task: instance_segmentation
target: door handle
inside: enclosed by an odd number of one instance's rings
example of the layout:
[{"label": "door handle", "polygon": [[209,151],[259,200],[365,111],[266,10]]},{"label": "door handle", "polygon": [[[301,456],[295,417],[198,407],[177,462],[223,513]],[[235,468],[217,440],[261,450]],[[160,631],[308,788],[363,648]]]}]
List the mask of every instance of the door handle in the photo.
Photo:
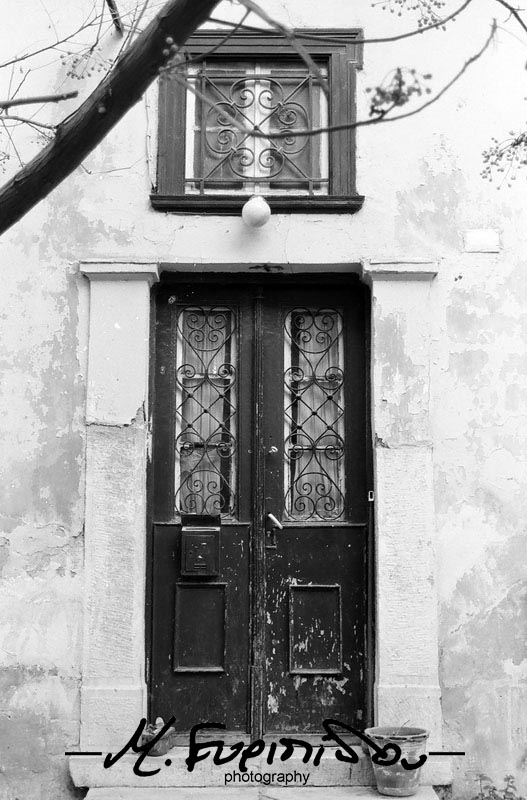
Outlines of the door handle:
[{"label": "door handle", "polygon": [[276,533],[277,530],[282,530],[283,526],[279,520],[271,513],[268,513],[266,517],[265,534],[265,546],[267,550],[277,550]]},{"label": "door handle", "polygon": [[267,516],[267,520],[272,524],[266,527],[268,527],[268,529],[277,529],[282,530],[283,526],[279,521],[272,513],[268,513]]}]

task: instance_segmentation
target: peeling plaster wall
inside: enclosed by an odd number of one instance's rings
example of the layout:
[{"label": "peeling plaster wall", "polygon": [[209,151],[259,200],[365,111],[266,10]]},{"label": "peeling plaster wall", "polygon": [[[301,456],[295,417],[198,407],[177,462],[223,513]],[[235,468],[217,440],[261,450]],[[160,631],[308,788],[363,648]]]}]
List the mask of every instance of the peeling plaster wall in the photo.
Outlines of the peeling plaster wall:
[{"label": "peeling plaster wall", "polygon": [[78,741],[78,698],[82,599],[83,539],[83,355],[79,329],[79,288],[76,273],[68,264],[57,265],[23,257],[2,262],[1,366],[2,430],[0,545],[0,798],[72,797],[63,751]]},{"label": "peeling plaster wall", "polygon": [[525,462],[527,452],[525,430],[526,388],[526,285],[525,260],[506,264],[501,256],[469,259],[438,286],[438,326],[435,422],[436,504],[438,530],[441,545],[439,571],[442,609],[442,654],[445,709],[448,735],[458,745],[470,735],[471,750],[467,762],[474,770],[485,764],[485,772],[495,775],[509,771],[524,779],[527,762],[527,578]]},{"label": "peeling plaster wall", "polygon": [[[430,290],[433,312],[429,380],[422,382],[422,344],[409,333],[394,337],[400,319],[379,314],[385,348],[379,370],[387,410],[380,434],[382,447],[395,448],[407,429],[416,432],[415,415],[429,404],[433,429],[419,433],[433,445],[441,673],[445,748],[466,750],[467,758],[456,761],[455,792],[471,795],[474,775],[482,770],[499,782],[508,771],[527,789],[527,680],[526,413],[527,233],[523,174],[512,188],[497,189],[480,178],[482,148],[520,122],[525,54],[520,44],[500,30],[493,46],[438,104],[408,121],[358,131],[358,189],[367,196],[362,211],[351,217],[275,215],[263,229],[250,232],[237,217],[206,218],[152,212],[147,199],[154,173],[152,143],[155,139],[155,91],[150,91],[74,174],[0,240],[1,285],[0,342],[2,409],[0,427],[2,435],[0,533],[0,793],[2,800],[75,797],[62,752],[78,744],[83,572],[86,341],[88,325],[88,286],[78,272],[78,259],[118,257],[189,263],[306,262],[428,259],[439,263],[439,273]],[[443,85],[484,41],[495,8],[484,0],[457,21],[448,39],[439,33],[365,51],[365,69],[358,75],[359,117],[367,114],[368,96],[362,92],[402,62],[434,75],[434,86]],[[340,0],[271,0],[265,7],[292,26],[361,26],[385,36],[403,30],[403,21],[362,1],[351,7]],[[5,36],[24,45],[38,38],[42,20],[33,1],[7,0]],[[52,67],[31,77],[45,92],[70,86],[62,68]],[[390,402],[402,395],[398,427],[390,427]],[[72,25],[84,2],[77,0],[63,24]],[[406,351],[393,349],[394,340],[413,343]],[[62,6],[55,0],[46,4],[51,13]],[[498,247],[487,244],[496,232]],[[86,93],[90,84],[73,84]]]}]

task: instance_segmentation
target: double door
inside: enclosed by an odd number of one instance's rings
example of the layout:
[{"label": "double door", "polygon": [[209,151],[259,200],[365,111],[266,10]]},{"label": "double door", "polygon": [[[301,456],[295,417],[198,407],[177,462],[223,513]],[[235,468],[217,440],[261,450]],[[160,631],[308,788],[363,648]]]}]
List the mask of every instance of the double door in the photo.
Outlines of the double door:
[{"label": "double door", "polygon": [[369,715],[369,543],[370,539],[367,323],[367,290],[352,280],[328,287],[270,280],[246,285],[177,282],[163,286],[157,296],[153,471],[153,517],[151,551],[151,716],[176,717],[178,730],[185,734],[196,722],[221,722],[229,732],[251,736],[319,733],[324,719],[335,718],[363,728]]}]

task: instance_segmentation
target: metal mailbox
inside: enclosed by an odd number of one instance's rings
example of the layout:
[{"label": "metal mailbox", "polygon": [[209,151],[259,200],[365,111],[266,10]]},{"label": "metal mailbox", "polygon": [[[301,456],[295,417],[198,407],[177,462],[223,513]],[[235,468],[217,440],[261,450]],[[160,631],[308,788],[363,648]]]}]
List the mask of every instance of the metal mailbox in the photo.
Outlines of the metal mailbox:
[{"label": "metal mailbox", "polygon": [[181,575],[187,577],[201,577],[205,578],[218,576],[220,572],[220,534],[221,524],[220,515],[187,514],[182,516],[181,547]]}]

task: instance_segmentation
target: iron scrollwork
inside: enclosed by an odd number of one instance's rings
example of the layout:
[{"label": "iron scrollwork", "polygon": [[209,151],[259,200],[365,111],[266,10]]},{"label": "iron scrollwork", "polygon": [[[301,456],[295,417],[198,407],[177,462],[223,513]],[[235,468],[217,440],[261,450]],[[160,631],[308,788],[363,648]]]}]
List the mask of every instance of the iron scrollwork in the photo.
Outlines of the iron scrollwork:
[{"label": "iron scrollwork", "polygon": [[[325,168],[320,162],[320,144],[299,132],[314,126],[314,109],[324,101],[321,88],[309,73],[285,75],[281,80],[269,74],[246,74],[242,78],[227,80],[206,71],[205,65],[195,80],[207,102],[200,105],[198,113],[203,118],[197,122],[203,136],[196,135],[195,145],[200,147],[201,154],[194,167],[201,170],[201,177],[194,177],[202,186],[237,182],[266,183],[274,181],[296,186],[312,193],[314,184],[319,188],[328,182],[322,174]],[[280,134],[282,138],[274,139],[273,134]],[[251,132],[260,134],[257,138]]]},{"label": "iron scrollwork", "polygon": [[323,309],[296,308],[288,314],[285,321],[286,357],[290,364],[284,374],[285,396],[285,510],[288,518],[300,520],[335,520],[343,517],[345,509],[344,496],[344,416],[343,393],[344,377],[343,366],[343,322],[341,312],[335,309]]},{"label": "iron scrollwork", "polygon": [[226,307],[201,307],[191,306],[179,309],[177,324],[178,364],[176,371],[177,404],[176,409],[177,426],[176,445],[176,507],[180,512],[233,515],[235,506],[234,477],[234,465],[236,449],[235,425],[236,411],[236,316],[234,310]]}]

